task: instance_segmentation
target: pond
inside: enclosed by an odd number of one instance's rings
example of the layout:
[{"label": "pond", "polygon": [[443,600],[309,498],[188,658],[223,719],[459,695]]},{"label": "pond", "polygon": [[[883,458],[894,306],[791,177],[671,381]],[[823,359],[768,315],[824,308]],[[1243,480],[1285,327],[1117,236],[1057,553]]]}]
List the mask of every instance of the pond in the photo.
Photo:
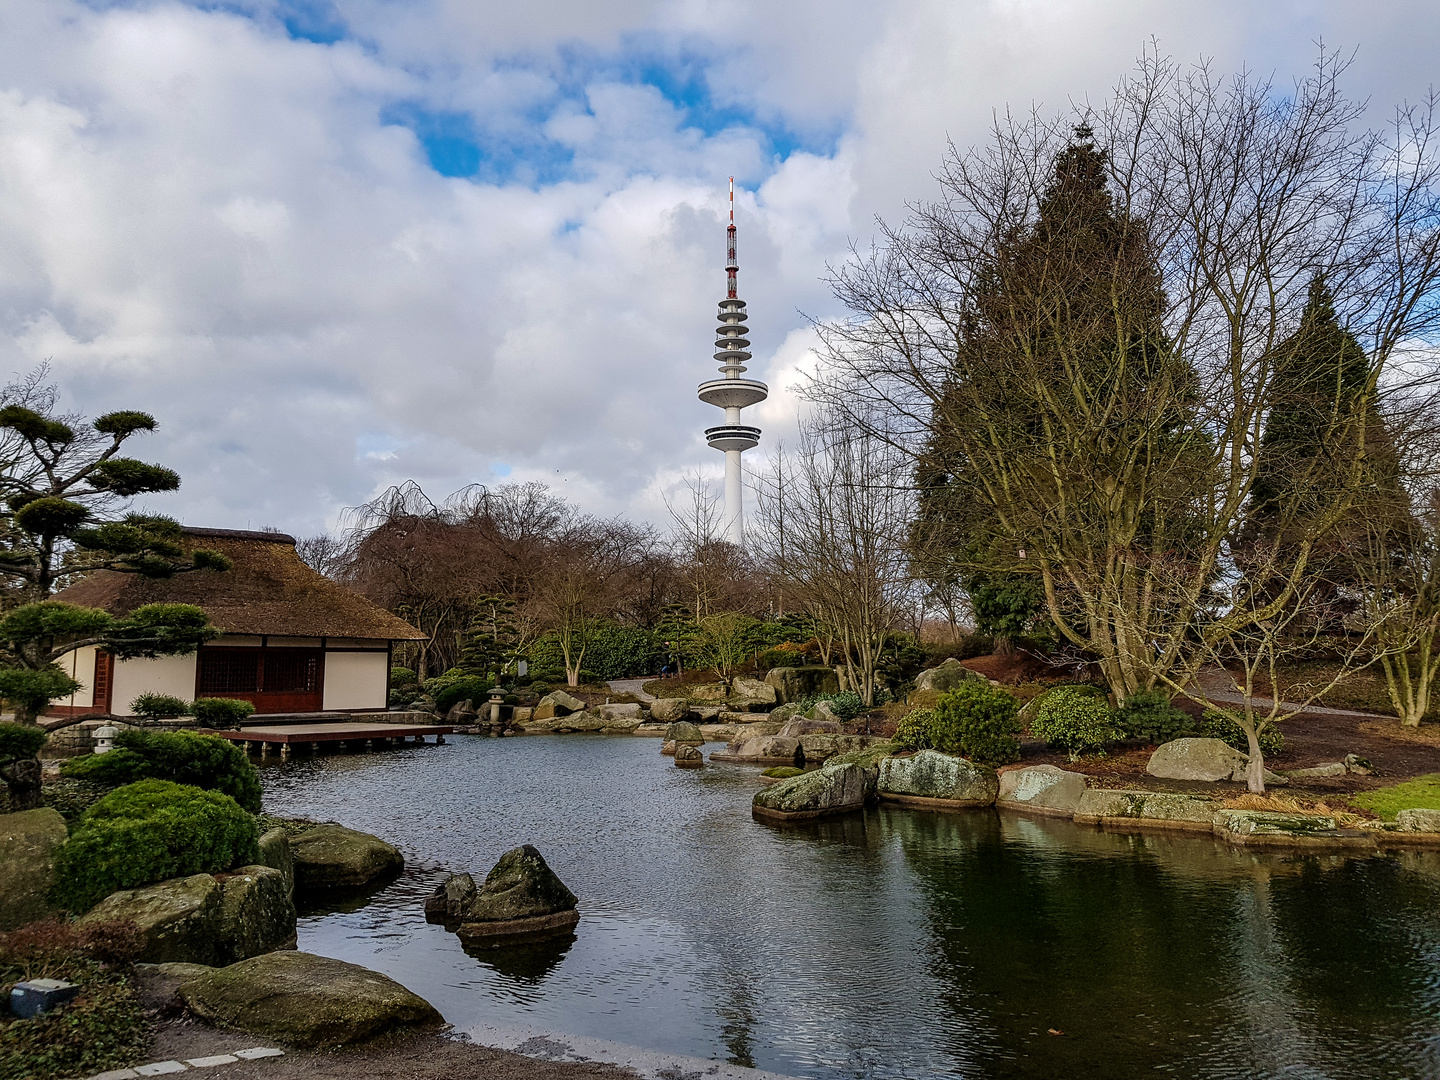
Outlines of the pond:
[{"label": "pond", "polygon": [[[545,1049],[545,1037],[616,1044],[803,1077],[1440,1077],[1440,853],[1361,857],[1257,855],[1192,834],[1115,834],[1065,822],[978,810],[943,814],[882,808],[839,819],[777,828],[750,819],[755,772],[741,765],[676,770],[654,739],[574,735],[504,739],[454,737],[448,745],[296,759],[262,769],[267,811],[336,821],[389,838],[405,852],[407,873],[371,896],[301,913],[299,947],[384,971],[432,1002],[454,1026],[487,1044]],[[532,842],[580,899],[582,919],[571,942],[466,955],[454,935],[424,921],[420,901],[451,871],[483,875],[505,849]]]}]

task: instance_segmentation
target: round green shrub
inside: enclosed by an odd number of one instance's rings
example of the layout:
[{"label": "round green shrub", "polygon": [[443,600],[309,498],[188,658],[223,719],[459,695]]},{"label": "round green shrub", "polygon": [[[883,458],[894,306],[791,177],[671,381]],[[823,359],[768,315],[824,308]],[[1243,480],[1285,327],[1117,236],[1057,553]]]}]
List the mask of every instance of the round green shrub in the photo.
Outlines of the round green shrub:
[{"label": "round green shrub", "polygon": [[1126,737],[1144,739],[1156,745],[1179,737],[1191,726],[1191,718],[1172,704],[1172,694],[1158,689],[1137,691],[1129,696],[1114,717],[1117,726]]},{"label": "round green shrub", "polygon": [[37,726],[12,722],[0,722],[0,765],[6,765],[14,761],[34,757],[45,744],[48,736],[46,730]]},{"label": "round green shrub", "polygon": [[[1218,738],[1242,753],[1249,753],[1248,740],[1243,728],[1234,720],[1219,710],[1209,709],[1202,714],[1201,721],[1195,733],[1198,737]],[[1262,755],[1268,759],[1284,751],[1285,735],[1272,724],[1260,732],[1258,739]]]},{"label": "round green shrub", "polygon": [[932,725],[932,746],[942,752],[959,753],[976,762],[994,767],[1013,763],[1020,759],[1019,733],[1021,729],[1015,698],[1004,690],[979,681],[968,681],[939,697],[935,710],[936,718]]},{"label": "round green shrub", "polygon": [[192,709],[191,703],[181,698],[165,694],[145,693],[136,697],[130,704],[131,711],[136,715],[153,720],[174,718],[189,715]]},{"label": "round green shrub", "polygon": [[1052,748],[1066,751],[1072,761],[1084,753],[1102,750],[1106,744],[1122,737],[1115,725],[1112,712],[1103,696],[1092,688],[1076,686],[1061,686],[1049,691],[1037,706],[1030,727],[1032,735],[1043,740]]},{"label": "round green shrub", "polygon": [[192,705],[192,710],[198,721],[208,727],[215,728],[236,729],[246,719],[255,712],[254,704],[245,700],[214,697],[196,699]]},{"label": "round green shrub", "polygon": [[918,708],[910,711],[899,719],[893,741],[899,748],[911,750],[934,748],[932,740],[934,726],[937,720],[936,710],[932,708]]},{"label": "round green shrub", "polygon": [[262,802],[258,772],[240,746],[216,736],[186,731],[158,731],[128,730],[120,732],[114,749],[107,753],[88,755],[71,759],[62,766],[62,774],[75,779],[111,786],[118,786],[151,779],[167,781],[220,792],[231,797],[246,810],[257,813]]},{"label": "round green shrub", "polygon": [[390,671],[389,684],[391,688],[403,688],[418,687],[420,681],[415,671],[409,668],[401,666],[393,666]]},{"label": "round green shrub", "polygon": [[116,789],[86,810],[57,854],[54,900],[73,913],[83,912],[114,891],[199,873],[216,873],[258,861],[258,828],[255,818],[228,795],[162,780],[145,780]]},{"label": "round green shrub", "polygon": [[437,710],[444,713],[461,701],[469,700],[477,707],[487,700],[488,692],[492,684],[488,678],[470,675],[457,678],[431,691]]}]

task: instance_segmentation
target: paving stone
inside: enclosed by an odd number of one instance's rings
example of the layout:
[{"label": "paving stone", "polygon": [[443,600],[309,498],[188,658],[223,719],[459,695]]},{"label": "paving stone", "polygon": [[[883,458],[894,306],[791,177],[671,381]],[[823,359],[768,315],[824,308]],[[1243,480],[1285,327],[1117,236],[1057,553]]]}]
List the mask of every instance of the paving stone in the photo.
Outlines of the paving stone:
[{"label": "paving stone", "polygon": [[232,1052],[236,1058],[247,1060],[253,1060],[272,1057],[282,1056],[284,1052],[274,1048],[256,1047]]},{"label": "paving stone", "polygon": [[169,1060],[137,1066],[134,1071],[141,1076],[153,1076],[174,1074],[188,1071],[188,1067],[177,1060]]},{"label": "paving stone", "polygon": [[140,1074],[133,1069],[127,1068],[126,1069],[114,1070],[103,1072],[90,1078],[90,1080],[137,1080]]},{"label": "paving stone", "polygon": [[240,1059],[230,1053],[185,1060],[185,1064],[194,1068],[206,1068],[238,1062]]}]

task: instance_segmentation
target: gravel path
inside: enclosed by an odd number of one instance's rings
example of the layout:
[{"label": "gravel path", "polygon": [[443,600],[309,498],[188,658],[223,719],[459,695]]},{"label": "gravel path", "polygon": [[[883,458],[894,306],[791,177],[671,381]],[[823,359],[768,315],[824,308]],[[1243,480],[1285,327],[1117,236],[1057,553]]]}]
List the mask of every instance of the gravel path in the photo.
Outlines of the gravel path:
[{"label": "gravel path", "polygon": [[649,680],[637,678],[635,679],[627,679],[609,680],[607,684],[610,688],[618,693],[627,693],[635,695],[642,703],[648,703],[655,700],[654,696],[645,692],[642,685]]}]

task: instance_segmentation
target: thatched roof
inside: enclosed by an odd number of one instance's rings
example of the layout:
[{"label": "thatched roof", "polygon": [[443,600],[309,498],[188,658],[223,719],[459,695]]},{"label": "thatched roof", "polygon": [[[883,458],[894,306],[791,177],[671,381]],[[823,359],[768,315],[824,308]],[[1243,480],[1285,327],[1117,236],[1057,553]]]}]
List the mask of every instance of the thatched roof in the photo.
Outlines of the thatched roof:
[{"label": "thatched roof", "polygon": [[232,559],[233,569],[222,572],[207,569],[182,573],[167,579],[148,579],[138,575],[101,570],[55,595],[57,599],[123,615],[144,604],[162,602],[194,604],[204,609],[215,626],[228,634],[411,640],[425,637],[411,625],[358,594],[314,571],[299,558],[293,537],[282,533],[185,528],[183,542],[187,549],[204,548],[218,550]]}]

